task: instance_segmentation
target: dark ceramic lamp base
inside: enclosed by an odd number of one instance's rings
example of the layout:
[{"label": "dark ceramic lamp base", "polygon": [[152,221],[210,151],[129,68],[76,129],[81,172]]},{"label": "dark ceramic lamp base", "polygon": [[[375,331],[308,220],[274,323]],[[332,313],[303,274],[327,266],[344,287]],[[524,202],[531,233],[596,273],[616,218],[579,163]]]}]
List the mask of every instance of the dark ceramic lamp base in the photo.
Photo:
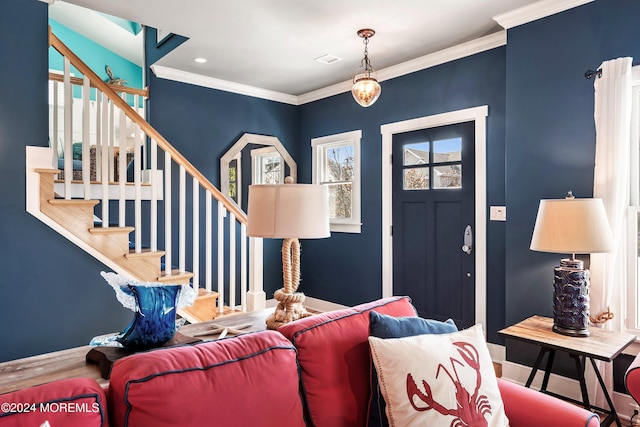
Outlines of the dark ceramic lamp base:
[{"label": "dark ceramic lamp base", "polygon": [[554,268],[554,282],[553,303],[554,320],[553,331],[565,335],[577,337],[585,337],[589,336],[589,310],[590,306],[589,291],[589,271],[583,269],[583,262],[575,259],[562,259],[559,267]]}]

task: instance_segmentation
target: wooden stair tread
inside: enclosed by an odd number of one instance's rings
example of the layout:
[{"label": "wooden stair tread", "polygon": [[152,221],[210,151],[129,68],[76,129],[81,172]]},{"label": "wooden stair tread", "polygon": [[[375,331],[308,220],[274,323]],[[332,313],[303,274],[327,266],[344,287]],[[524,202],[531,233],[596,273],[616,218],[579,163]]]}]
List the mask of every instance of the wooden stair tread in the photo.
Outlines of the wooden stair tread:
[{"label": "wooden stair tread", "polygon": [[206,291],[206,289],[200,288],[199,288],[198,292],[198,296],[196,297],[196,301],[201,300],[199,301],[205,300],[212,299],[216,300],[219,296],[219,293],[214,291]]},{"label": "wooden stair tread", "polygon": [[49,168],[36,168],[35,167],[34,172],[44,174],[59,174],[61,171],[59,169]]},{"label": "wooden stair tread", "polygon": [[66,206],[89,207],[93,207],[100,203],[100,200],[71,199],[48,199],[49,204],[56,206]]},{"label": "wooden stair tread", "polygon": [[134,231],[136,229],[133,227],[91,227],[88,231],[92,234],[119,234],[124,233],[128,234]]},{"label": "wooden stair tread", "polygon": [[167,252],[158,250],[154,251],[148,248],[144,248],[140,253],[135,252],[135,249],[131,249],[129,253],[125,254],[125,257],[129,259],[147,258],[160,257],[164,256]]},{"label": "wooden stair tread", "polygon": [[163,269],[161,276],[156,280],[163,283],[172,283],[172,281],[175,281],[191,279],[193,277],[193,273],[189,272],[181,272],[177,269],[173,269],[171,272],[171,275],[167,275]]}]

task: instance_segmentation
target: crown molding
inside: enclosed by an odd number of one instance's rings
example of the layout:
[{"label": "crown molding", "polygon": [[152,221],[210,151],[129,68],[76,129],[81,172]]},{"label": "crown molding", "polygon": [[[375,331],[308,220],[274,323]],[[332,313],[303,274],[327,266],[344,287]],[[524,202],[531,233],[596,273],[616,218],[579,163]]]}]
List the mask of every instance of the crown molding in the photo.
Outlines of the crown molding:
[{"label": "crown molding", "polygon": [[[350,79],[333,85],[309,92],[297,96],[236,83],[171,68],[155,64],[151,68],[156,77],[210,88],[284,103],[294,105],[300,105],[351,91],[352,83]],[[427,55],[396,65],[378,71],[379,81],[384,81],[442,64],[505,45],[507,41],[506,36],[506,30],[498,32]]]},{"label": "crown molding", "polygon": [[294,105],[298,105],[298,98],[297,96],[255,87],[214,78],[198,74],[154,64],[151,68],[156,77],[195,85],[259,98]]},{"label": "crown molding", "polygon": [[593,0],[544,0],[492,17],[496,22],[505,29],[508,29],[549,16],[576,7],[592,2]]},{"label": "crown molding", "polygon": [[[503,30],[498,32],[430,54],[396,65],[383,69],[377,71],[380,82],[398,77],[439,65],[498,47],[506,45],[506,31]],[[343,82],[297,96],[300,105],[350,91],[352,84],[351,80]]]}]

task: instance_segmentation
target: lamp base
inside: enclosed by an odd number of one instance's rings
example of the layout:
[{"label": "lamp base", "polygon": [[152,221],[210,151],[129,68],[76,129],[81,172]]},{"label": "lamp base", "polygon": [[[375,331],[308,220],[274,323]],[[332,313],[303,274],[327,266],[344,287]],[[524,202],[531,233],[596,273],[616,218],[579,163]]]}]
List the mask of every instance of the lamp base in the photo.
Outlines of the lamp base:
[{"label": "lamp base", "polygon": [[304,302],[305,298],[303,292],[286,293],[283,288],[276,291],[274,296],[278,303],[274,313],[268,316],[266,320],[267,329],[275,330],[279,327],[292,321],[312,315],[307,312],[302,303]]},{"label": "lamp base", "polygon": [[554,268],[553,313],[554,311],[554,320],[553,331],[560,334],[576,337],[587,337],[590,335],[588,327],[589,323],[589,311],[590,307],[589,288],[589,271],[583,269],[583,265],[582,261],[574,259],[562,259],[559,267]]}]

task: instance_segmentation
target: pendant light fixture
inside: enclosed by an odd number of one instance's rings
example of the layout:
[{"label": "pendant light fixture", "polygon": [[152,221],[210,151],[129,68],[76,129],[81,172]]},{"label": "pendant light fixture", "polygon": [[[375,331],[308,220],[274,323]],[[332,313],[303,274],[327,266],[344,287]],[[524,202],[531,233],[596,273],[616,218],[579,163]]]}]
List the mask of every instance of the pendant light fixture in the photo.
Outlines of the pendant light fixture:
[{"label": "pendant light fixture", "polygon": [[360,66],[355,72],[353,78],[352,94],[357,103],[364,107],[368,107],[376,102],[381,93],[381,88],[377,80],[377,74],[371,65],[368,55],[368,44],[369,40],[376,32],[372,29],[362,29],[357,32],[358,36],[362,38],[365,46],[364,53],[364,57],[361,61]]}]

